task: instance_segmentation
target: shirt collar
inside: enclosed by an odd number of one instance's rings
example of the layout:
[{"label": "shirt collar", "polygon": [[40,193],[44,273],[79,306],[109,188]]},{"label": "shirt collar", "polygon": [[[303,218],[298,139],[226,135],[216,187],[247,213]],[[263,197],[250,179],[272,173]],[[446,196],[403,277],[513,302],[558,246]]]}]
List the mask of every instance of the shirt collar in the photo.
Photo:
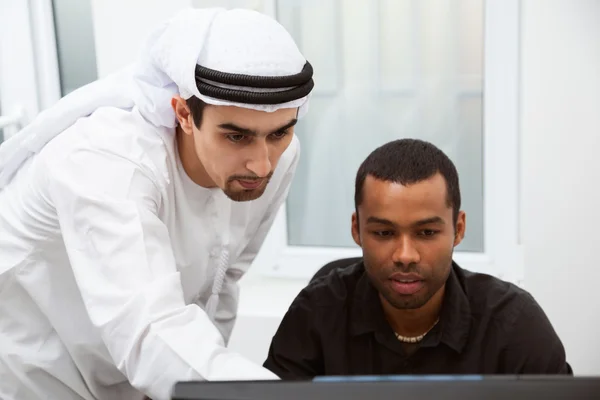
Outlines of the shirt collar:
[{"label": "shirt collar", "polygon": [[[468,338],[471,322],[471,310],[465,287],[463,283],[463,271],[457,264],[453,262],[446,286],[439,322],[422,341],[422,347],[436,347],[441,341],[459,353],[463,350]],[[362,262],[353,267],[358,268],[361,275],[358,281],[351,305],[351,335],[358,335],[371,332],[390,335],[390,327],[384,315],[378,292],[371,283],[364,269],[364,265]]]}]

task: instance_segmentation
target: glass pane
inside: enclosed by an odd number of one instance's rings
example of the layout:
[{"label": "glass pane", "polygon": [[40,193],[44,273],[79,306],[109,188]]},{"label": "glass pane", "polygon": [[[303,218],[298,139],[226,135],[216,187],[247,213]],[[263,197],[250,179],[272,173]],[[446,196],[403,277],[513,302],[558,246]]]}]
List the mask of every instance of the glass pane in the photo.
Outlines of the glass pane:
[{"label": "glass pane", "polygon": [[310,112],[297,130],[302,146],[302,157],[288,200],[288,230],[290,245],[309,246],[354,246],[350,233],[350,221],[353,210],[355,174],[362,160],[379,145],[398,138],[413,137],[430,141],[442,149],[455,163],[460,175],[464,209],[468,216],[468,234],[458,250],[483,252],[483,128],[482,124],[483,80],[483,0],[277,0],[277,18],[288,28],[315,69],[316,88],[311,101]]},{"label": "glass pane", "polygon": [[80,87],[97,79],[97,69],[91,5],[91,0],[53,0],[53,8],[58,60],[61,84],[61,92],[63,96]]}]

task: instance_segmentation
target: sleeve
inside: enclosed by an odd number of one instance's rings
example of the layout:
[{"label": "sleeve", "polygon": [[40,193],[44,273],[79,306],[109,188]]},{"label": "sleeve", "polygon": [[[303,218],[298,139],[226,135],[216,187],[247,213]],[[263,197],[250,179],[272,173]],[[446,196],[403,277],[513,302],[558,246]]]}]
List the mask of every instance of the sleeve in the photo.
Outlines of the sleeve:
[{"label": "sleeve", "polygon": [[168,399],[173,385],[178,380],[277,379],[272,373],[225,348],[221,334],[199,306],[185,304],[167,228],[157,216],[161,206],[160,193],[151,168],[141,166],[123,156],[97,150],[81,149],[71,153],[55,163],[48,175],[49,196],[56,209],[61,230],[75,279],[91,322],[98,330],[116,366],[134,387],[155,400]]},{"label": "sleeve", "polygon": [[287,198],[290,188],[300,157],[300,144],[295,135],[293,141],[290,146],[289,153],[291,160],[284,172],[277,190],[268,208],[251,240],[236,260],[227,271],[223,288],[219,296],[219,306],[215,320],[221,328],[226,343],[228,342],[236,320],[239,296],[239,287],[238,282],[248,269],[256,257],[264,242],[267,235],[273,224],[279,210]]},{"label": "sleeve", "polygon": [[503,373],[512,374],[572,374],[571,368],[567,362],[564,347],[553,327],[542,309],[531,295],[527,294],[528,298],[516,318],[511,330],[509,330],[507,338],[508,342],[501,356],[501,369]]},{"label": "sleeve", "polygon": [[298,296],[289,308],[272,340],[264,366],[284,380],[300,380],[311,379],[317,376],[325,375],[323,355],[320,337],[314,323],[316,317],[314,308],[311,304],[306,288]]}]

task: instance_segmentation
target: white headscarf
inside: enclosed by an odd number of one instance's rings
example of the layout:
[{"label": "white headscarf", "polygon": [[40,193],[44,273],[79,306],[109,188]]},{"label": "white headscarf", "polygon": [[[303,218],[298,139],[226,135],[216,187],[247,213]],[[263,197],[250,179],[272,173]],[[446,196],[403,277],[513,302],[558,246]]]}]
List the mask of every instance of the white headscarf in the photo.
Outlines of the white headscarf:
[{"label": "white headscarf", "polygon": [[[179,93],[184,99],[195,96],[209,104],[235,106],[271,112],[281,108],[299,108],[299,118],[307,112],[309,96],[285,103],[273,105],[260,105],[230,102],[201,95],[196,84],[195,69],[197,64],[225,73],[234,73],[258,76],[284,76],[298,74],[303,68],[306,62],[289,33],[275,20],[257,12],[248,10],[228,10],[221,8],[205,9],[185,9],[157,28],[148,38],[137,63],[130,67],[74,91],[40,114],[27,126],[0,146],[0,191],[6,186],[23,163],[32,155],[38,152],[52,139],[81,118],[89,115],[99,108],[107,106],[128,109],[136,107],[146,120],[155,126],[176,127],[176,118],[170,104],[171,98]],[[268,91],[251,88],[241,88],[250,91]]]}]

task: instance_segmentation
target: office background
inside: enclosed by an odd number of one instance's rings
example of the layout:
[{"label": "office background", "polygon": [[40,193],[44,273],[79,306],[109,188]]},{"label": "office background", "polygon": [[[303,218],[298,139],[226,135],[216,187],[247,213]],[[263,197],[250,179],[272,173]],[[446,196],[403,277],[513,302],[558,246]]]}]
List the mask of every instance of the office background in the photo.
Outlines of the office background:
[{"label": "office background", "polygon": [[457,164],[468,222],[466,239],[455,255],[461,266],[495,275],[519,284],[532,293],[545,310],[566,347],[568,359],[577,374],[600,374],[600,255],[597,250],[600,242],[600,162],[597,156],[600,145],[600,0],[169,0],[1,0],[0,5],[0,109],[2,133],[6,137],[65,94],[97,78],[105,76],[133,62],[143,40],[152,27],[184,7],[248,7],[270,14],[286,26],[315,68],[316,90],[311,101],[310,113],[297,130],[302,143],[302,159],[290,195],[252,269],[243,279],[239,317],[229,346],[262,363],[271,338],[289,304],[319,266],[332,259],[359,254],[349,235],[350,217],[353,207],[353,178],[360,161],[376,146],[398,137],[419,137],[439,145]]}]

